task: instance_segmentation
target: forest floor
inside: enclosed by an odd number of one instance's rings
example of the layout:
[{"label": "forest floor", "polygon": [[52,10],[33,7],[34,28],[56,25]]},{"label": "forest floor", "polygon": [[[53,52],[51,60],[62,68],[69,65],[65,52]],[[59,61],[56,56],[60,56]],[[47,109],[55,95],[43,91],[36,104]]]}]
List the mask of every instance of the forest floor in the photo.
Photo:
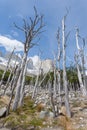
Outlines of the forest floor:
[{"label": "forest floor", "polygon": [[[61,115],[55,118],[48,117],[42,118],[44,119],[39,118],[40,110],[39,112],[40,108],[38,106],[34,107],[34,101],[29,98],[31,97],[25,97],[24,104],[24,106],[17,109],[15,112],[11,111],[10,110],[10,114],[6,117],[0,118],[0,130],[5,130],[1,128],[7,127],[8,129],[9,130],[87,130],[87,99],[81,96],[81,95],[79,96],[71,97],[70,100],[70,105],[72,116],[71,118],[66,117],[68,116]],[[6,99],[2,100],[2,97],[0,97],[0,108],[6,106],[7,103],[8,105],[8,100],[6,96]]]}]

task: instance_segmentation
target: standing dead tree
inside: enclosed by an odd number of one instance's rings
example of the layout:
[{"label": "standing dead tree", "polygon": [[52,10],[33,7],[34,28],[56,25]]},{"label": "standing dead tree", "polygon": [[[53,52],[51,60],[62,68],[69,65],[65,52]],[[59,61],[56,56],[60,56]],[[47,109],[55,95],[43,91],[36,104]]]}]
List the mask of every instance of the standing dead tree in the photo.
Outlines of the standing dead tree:
[{"label": "standing dead tree", "polygon": [[11,83],[11,88],[12,88],[11,92],[12,90],[9,103],[7,107],[6,116],[8,116],[10,109],[11,103],[14,95],[14,91],[16,87],[16,83],[18,79],[20,72],[19,66],[16,66],[14,70],[13,77],[14,82]]},{"label": "standing dead tree", "polygon": [[57,78],[56,73],[56,64],[57,62],[55,53],[54,55],[53,53],[54,57],[54,64],[53,62],[54,66],[54,69],[53,67],[54,73],[54,83],[53,83],[54,95],[54,96],[56,100],[57,92],[57,80],[56,76]]},{"label": "standing dead tree", "polygon": [[71,115],[69,103],[68,90],[68,84],[67,80],[66,67],[66,44],[67,36],[69,35],[65,35],[65,23],[66,17],[67,15],[63,17],[62,22],[62,41],[63,55],[63,84],[65,91],[65,103],[67,115],[69,117],[71,117]]},{"label": "standing dead tree", "polygon": [[0,83],[0,88],[2,86],[3,80],[7,71],[8,70],[11,59],[14,53],[15,48],[14,48],[10,55],[10,56],[8,60],[7,65],[3,73]]},{"label": "standing dead tree", "polygon": [[6,91],[10,86],[11,82],[9,82],[13,80],[12,79],[14,76],[15,69],[17,65],[17,61],[16,60],[18,59],[16,59],[14,64],[13,67],[10,68],[10,73],[7,81],[5,86],[4,93],[4,95]]},{"label": "standing dead tree", "polygon": [[[38,66],[39,66],[38,70],[38,74],[37,74],[35,83],[32,95],[32,99],[35,98],[35,94],[37,89],[37,87],[40,87],[38,86],[39,84],[39,77],[41,73],[42,62],[42,60],[40,64],[39,62],[39,58],[38,61]],[[40,58],[40,53],[39,56]],[[41,88],[39,88],[39,89],[40,89]],[[36,93],[36,95],[37,95],[37,94]]]},{"label": "standing dead tree", "polygon": [[80,69],[79,62],[78,58],[79,60],[79,56],[77,55],[75,55],[75,60],[77,69],[78,77],[79,82],[81,91],[83,96],[87,95],[86,94],[86,89],[85,91],[84,87],[81,74]]},{"label": "standing dead tree", "polygon": [[21,70],[17,84],[15,97],[14,100],[12,109],[15,110],[17,109],[20,98],[21,85],[23,84],[24,80],[25,77],[23,75],[26,65],[28,53],[30,49],[31,48],[37,44],[32,42],[36,41],[35,40],[35,38],[37,38],[42,31],[42,29],[44,26],[43,19],[43,15],[38,15],[36,8],[34,6],[34,10],[35,14],[34,18],[32,18],[30,17],[29,21],[27,21],[24,19],[23,18],[23,23],[24,23],[23,27],[20,27],[15,24],[15,27],[23,32],[24,32],[25,36],[24,49],[24,55],[22,60],[21,69]]},{"label": "standing dead tree", "polygon": [[[76,44],[78,51],[78,56],[75,56],[76,64],[77,65],[78,77],[81,89],[82,94],[83,96],[87,96],[86,83],[85,69],[84,64],[84,51],[85,41],[83,38],[83,48],[80,48],[79,43],[79,36],[80,38],[79,34],[79,30],[80,29],[76,28]],[[80,69],[80,68],[78,63],[78,59],[80,59],[81,63],[82,75]],[[81,79],[83,78],[83,80]],[[82,76],[83,74],[83,77]]]},{"label": "standing dead tree", "polygon": [[22,81],[20,94],[19,106],[22,106],[23,105],[23,101],[25,92],[25,79],[27,68],[27,63],[26,61],[26,65],[24,69],[23,76],[23,81]]},{"label": "standing dead tree", "polygon": [[58,46],[58,67],[57,76],[58,86],[58,90],[57,90],[59,94],[59,107],[61,107],[61,95],[60,97],[61,91],[61,82],[60,69],[60,62],[61,56],[60,43],[60,28],[58,28],[57,36]]}]

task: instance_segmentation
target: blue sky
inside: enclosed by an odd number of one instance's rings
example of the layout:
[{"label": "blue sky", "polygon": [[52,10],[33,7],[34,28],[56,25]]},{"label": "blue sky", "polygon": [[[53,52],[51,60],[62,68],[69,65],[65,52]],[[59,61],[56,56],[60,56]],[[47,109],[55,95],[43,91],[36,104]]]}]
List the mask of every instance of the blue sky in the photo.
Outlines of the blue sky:
[{"label": "blue sky", "polygon": [[[41,35],[41,39],[39,42],[39,47],[37,46],[31,49],[29,55],[32,56],[37,55],[39,50],[39,49],[43,52],[41,56],[44,59],[49,58],[53,58],[53,56],[52,52],[57,50],[57,45],[56,34],[58,26],[62,27],[61,26],[61,21],[66,12],[66,7],[70,9],[66,22],[66,26],[67,32],[70,31],[71,31],[69,38],[67,42],[67,63],[68,63],[72,62],[69,60],[73,60],[73,56],[76,49],[75,40],[75,26],[78,26],[80,30],[80,33],[82,37],[87,37],[87,0],[0,0],[0,35],[3,36],[9,37],[11,39],[15,39],[19,41],[24,41],[24,38],[22,33],[13,27],[13,22],[15,22],[19,25],[22,25],[22,18],[25,18],[29,16],[33,16],[34,11],[33,10],[33,6],[36,6],[38,13],[43,14],[44,14],[44,21],[46,25],[47,26],[43,29],[47,30],[42,34]],[[0,47],[1,50],[3,48],[1,47]]]}]

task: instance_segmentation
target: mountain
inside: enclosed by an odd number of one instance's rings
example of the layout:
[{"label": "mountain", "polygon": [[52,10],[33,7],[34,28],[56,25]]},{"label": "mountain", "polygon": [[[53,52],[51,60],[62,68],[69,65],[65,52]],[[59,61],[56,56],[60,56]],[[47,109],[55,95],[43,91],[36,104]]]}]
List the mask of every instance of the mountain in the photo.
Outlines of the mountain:
[{"label": "mountain", "polygon": [[[41,60],[38,56],[34,56],[32,57],[28,57],[27,72],[28,75],[37,75],[41,73],[43,70],[43,73],[46,73],[50,71],[53,71],[53,61],[49,59],[43,60]],[[8,53],[4,56],[0,56],[0,69],[3,69],[4,70],[7,64],[8,60],[10,56],[10,53]],[[17,55],[13,54],[10,64],[10,67],[14,67],[15,62],[16,60],[16,64],[20,64],[18,63],[21,62],[22,58],[20,55]]]}]

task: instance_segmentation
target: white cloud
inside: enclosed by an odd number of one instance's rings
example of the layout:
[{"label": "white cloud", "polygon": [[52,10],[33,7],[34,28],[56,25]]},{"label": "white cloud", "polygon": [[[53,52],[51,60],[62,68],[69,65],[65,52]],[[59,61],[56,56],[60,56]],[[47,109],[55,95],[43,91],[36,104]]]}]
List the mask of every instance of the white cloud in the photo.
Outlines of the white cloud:
[{"label": "white cloud", "polygon": [[15,46],[16,50],[14,51],[19,51],[17,52],[23,51],[23,44],[19,41],[15,39],[11,39],[5,36],[0,35],[0,46],[4,47],[6,50],[6,51],[10,51],[11,52],[14,48]]}]

